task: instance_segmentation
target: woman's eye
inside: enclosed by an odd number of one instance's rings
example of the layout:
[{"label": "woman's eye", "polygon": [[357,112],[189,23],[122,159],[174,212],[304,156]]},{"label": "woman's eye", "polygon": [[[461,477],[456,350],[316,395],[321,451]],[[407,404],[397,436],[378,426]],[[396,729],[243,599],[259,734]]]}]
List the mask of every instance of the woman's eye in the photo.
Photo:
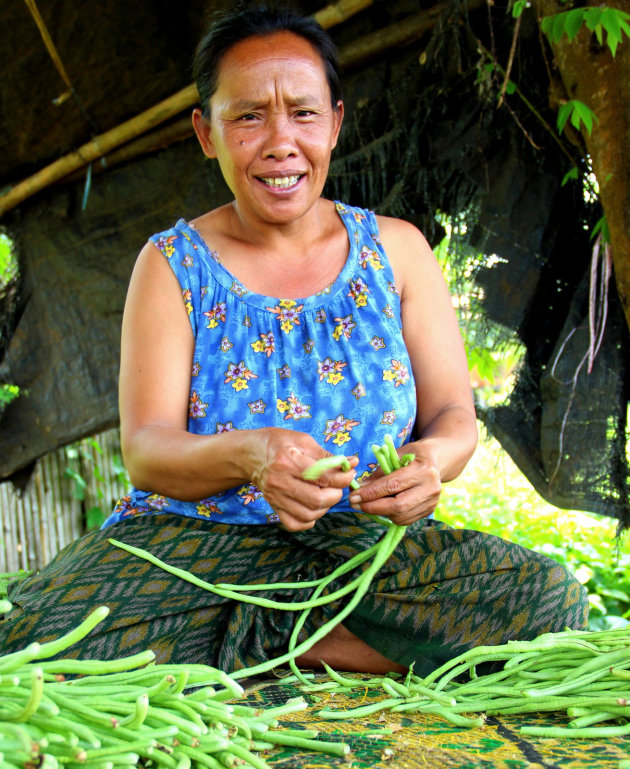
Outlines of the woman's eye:
[{"label": "woman's eye", "polygon": [[301,109],[303,110],[298,110],[296,114],[297,117],[309,117],[313,115],[314,114],[311,110],[305,109]]},{"label": "woman's eye", "polygon": [[256,115],[253,113],[247,113],[241,116],[240,116],[239,120],[246,121],[256,120]]}]

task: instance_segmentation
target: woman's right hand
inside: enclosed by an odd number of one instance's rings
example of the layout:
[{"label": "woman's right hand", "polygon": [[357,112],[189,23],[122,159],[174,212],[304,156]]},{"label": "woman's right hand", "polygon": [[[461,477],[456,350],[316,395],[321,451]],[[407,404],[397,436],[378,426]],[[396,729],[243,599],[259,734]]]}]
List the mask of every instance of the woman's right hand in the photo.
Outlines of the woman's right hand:
[{"label": "woman's right hand", "polygon": [[339,469],[329,469],[316,481],[306,481],[302,476],[303,472],[316,461],[331,455],[306,433],[280,428],[264,428],[251,434],[256,434],[257,450],[257,465],[251,474],[252,480],[278,516],[281,525],[289,531],[300,531],[310,529],[329,509],[340,501],[344,490],[355,476],[354,469],[358,462],[358,457],[348,457],[351,469],[345,472]]}]

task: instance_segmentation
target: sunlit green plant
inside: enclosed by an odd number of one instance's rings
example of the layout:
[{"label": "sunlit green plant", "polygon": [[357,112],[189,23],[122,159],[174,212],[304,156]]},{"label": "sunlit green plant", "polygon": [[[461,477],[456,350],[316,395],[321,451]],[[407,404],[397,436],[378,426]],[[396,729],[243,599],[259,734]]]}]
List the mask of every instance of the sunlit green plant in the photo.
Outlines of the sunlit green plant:
[{"label": "sunlit green plant", "polygon": [[484,435],[477,452],[462,475],[454,482],[446,486],[435,517],[453,526],[487,532],[549,556],[572,571],[588,591],[590,608],[589,629],[602,629],[630,623],[630,542],[616,538],[616,521],[602,516],[576,511],[561,510],[543,501],[496,441]]},{"label": "sunlit green plant", "polygon": [[[91,437],[70,445],[65,448],[67,463],[64,474],[71,482],[72,493],[75,499],[85,503],[88,498],[88,486],[91,476],[97,481],[94,485],[97,504],[88,506],[84,511],[86,530],[98,529],[111,512],[109,508],[111,500],[106,499],[103,489],[105,482],[105,469],[102,463],[103,452],[98,437]],[[120,455],[116,454],[112,459],[112,474],[114,479],[123,486],[129,485],[129,480]]]}]

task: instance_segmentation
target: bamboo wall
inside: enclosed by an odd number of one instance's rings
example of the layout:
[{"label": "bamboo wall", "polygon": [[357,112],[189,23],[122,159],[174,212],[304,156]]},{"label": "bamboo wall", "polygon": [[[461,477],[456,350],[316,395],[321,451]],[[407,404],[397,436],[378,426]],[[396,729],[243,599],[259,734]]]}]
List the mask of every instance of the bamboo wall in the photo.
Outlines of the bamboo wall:
[{"label": "bamboo wall", "polygon": [[10,482],[0,483],[0,508],[2,523],[0,538],[0,573],[27,570],[38,570],[46,564],[67,544],[85,532],[88,520],[98,524],[97,507],[105,514],[110,513],[116,499],[129,487],[121,467],[118,429],[114,429],[70,447],[63,448],[40,459],[23,493],[17,492]]}]

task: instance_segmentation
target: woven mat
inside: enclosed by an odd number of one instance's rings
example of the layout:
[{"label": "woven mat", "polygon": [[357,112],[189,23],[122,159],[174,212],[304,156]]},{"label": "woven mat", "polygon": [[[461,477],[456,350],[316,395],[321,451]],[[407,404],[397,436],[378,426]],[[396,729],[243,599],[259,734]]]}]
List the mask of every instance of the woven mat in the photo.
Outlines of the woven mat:
[{"label": "woven mat", "polygon": [[[568,719],[560,715],[546,714],[542,718],[530,715],[515,717],[488,718],[484,727],[472,730],[455,727],[436,716],[420,714],[378,714],[365,719],[334,721],[321,719],[316,712],[323,707],[349,708],[375,701],[371,693],[368,700],[363,692],[354,692],[351,696],[321,693],[316,696],[304,693],[295,684],[259,683],[247,690],[247,699],[241,703],[262,707],[278,706],[291,697],[303,696],[310,705],[309,709],[281,719],[281,724],[288,728],[312,728],[320,730],[322,739],[349,743],[353,752],[346,758],[281,748],[263,756],[270,766],[285,769],[324,769],[331,767],[389,769],[520,769],[539,767],[547,769],[617,769],[620,759],[630,758],[630,737],[598,740],[563,740],[526,737],[519,734],[519,727],[526,725],[565,725]],[[394,734],[365,734],[377,730],[394,728]]]}]

